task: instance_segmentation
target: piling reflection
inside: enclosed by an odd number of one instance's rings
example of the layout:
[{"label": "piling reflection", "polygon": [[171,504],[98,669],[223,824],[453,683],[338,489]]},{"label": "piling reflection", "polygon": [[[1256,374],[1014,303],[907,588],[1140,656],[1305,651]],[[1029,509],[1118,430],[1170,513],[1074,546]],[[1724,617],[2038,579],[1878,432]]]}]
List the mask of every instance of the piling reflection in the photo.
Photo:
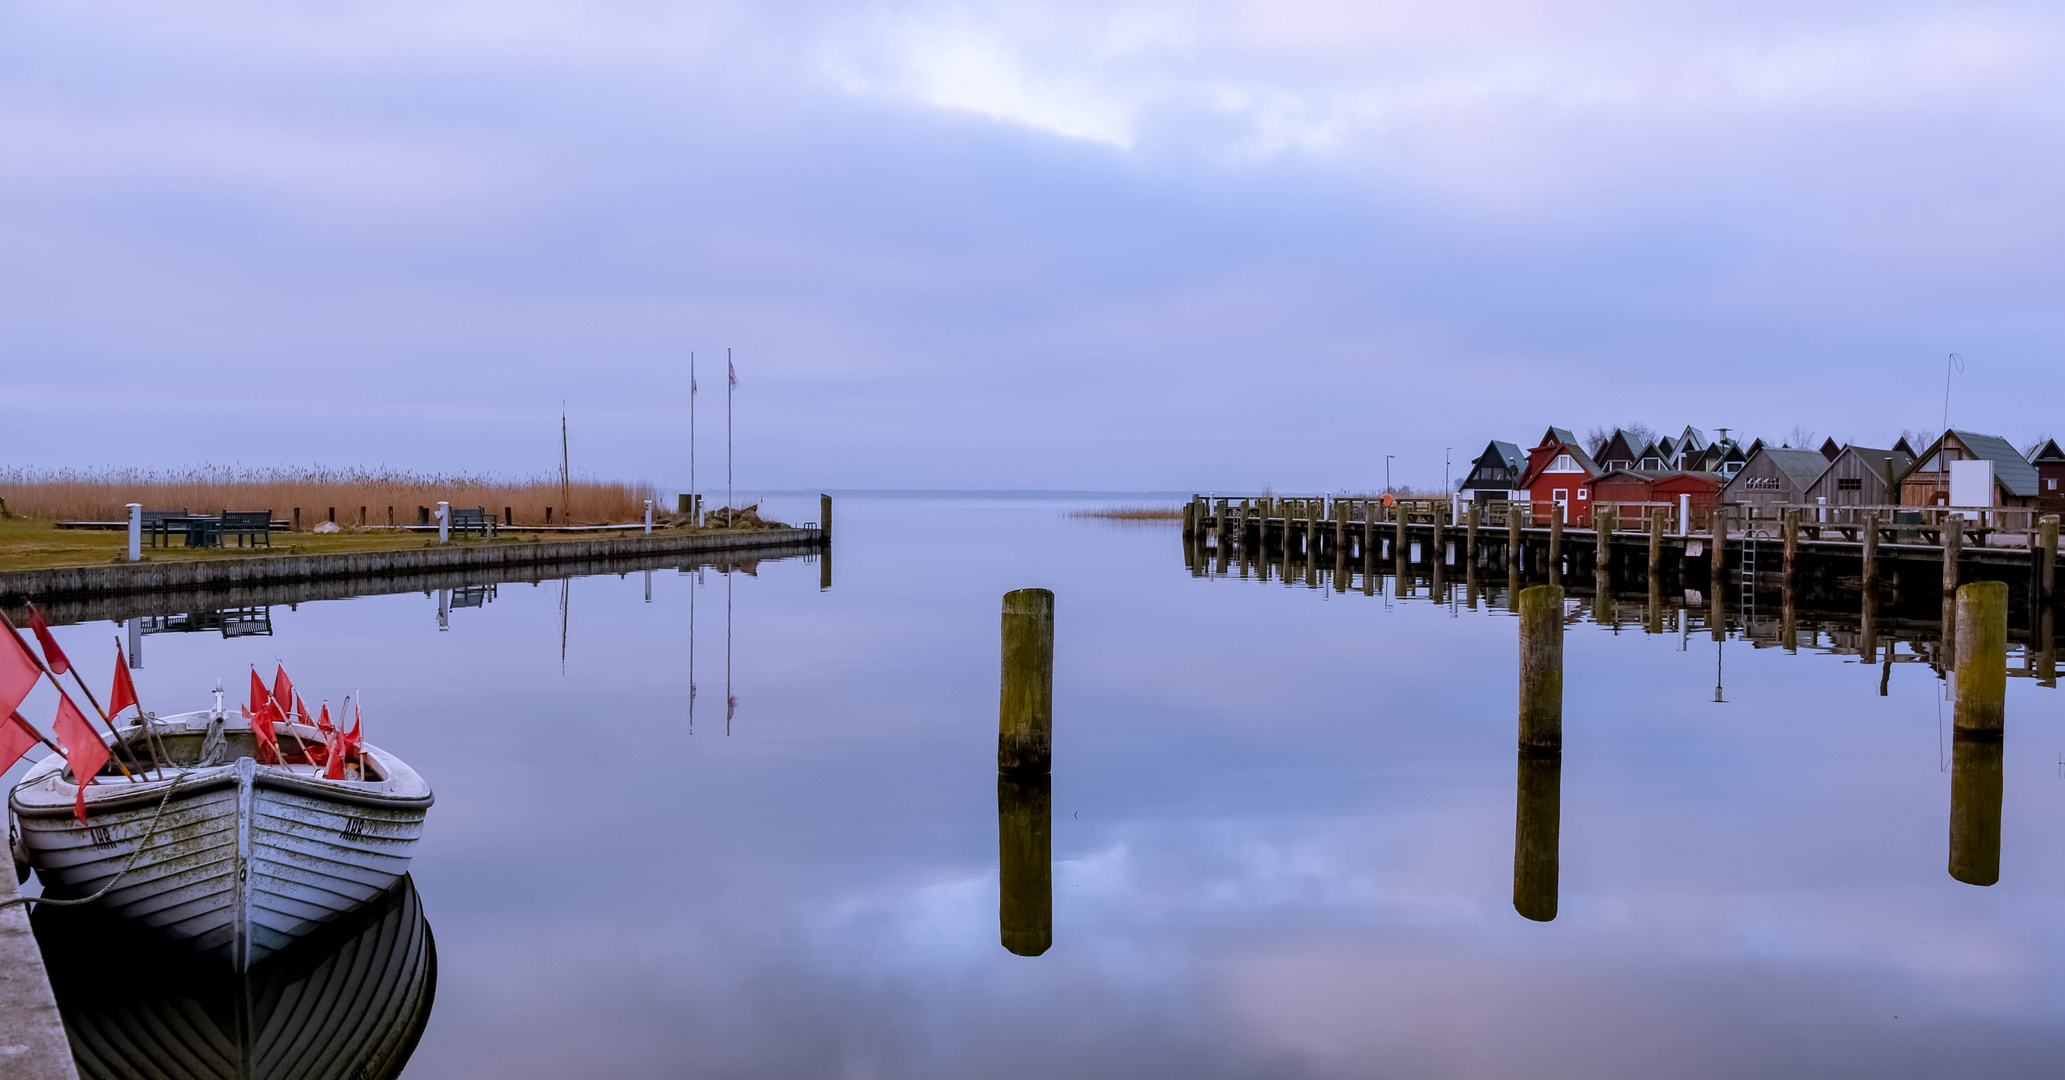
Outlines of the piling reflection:
[{"label": "piling reflection", "polygon": [[2003,799],[2003,743],[1998,737],[1976,736],[1960,733],[1954,738],[1949,835],[1948,872],[1953,879],[1973,886],[1991,886],[1999,880],[2001,822]]},{"label": "piling reflection", "polygon": [[1000,899],[999,917],[1001,941],[1006,950],[1021,956],[1040,956],[1052,945],[1051,832],[1051,781],[1049,775],[998,775],[998,804]]},{"label": "piling reflection", "polygon": [[1561,753],[1538,754],[1522,750],[1518,755],[1516,823],[1514,856],[1513,903],[1517,913],[1531,920],[1545,922],[1555,919],[1558,905]]},{"label": "piling reflection", "polygon": [[220,959],[165,940],[155,933],[89,908],[37,908],[32,920],[80,1075],[89,1080],[137,1080],[176,1077],[197,1080],[383,1080],[399,1076],[411,1056],[431,1011],[437,974],[434,940],[411,879],[405,876],[389,893],[239,975]]}]

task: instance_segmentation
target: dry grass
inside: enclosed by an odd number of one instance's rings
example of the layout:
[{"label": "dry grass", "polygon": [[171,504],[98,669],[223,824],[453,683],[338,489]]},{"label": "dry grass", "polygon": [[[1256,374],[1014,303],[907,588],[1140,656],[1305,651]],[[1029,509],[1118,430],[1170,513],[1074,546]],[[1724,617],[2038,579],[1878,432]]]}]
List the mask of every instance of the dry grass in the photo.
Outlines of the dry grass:
[{"label": "dry grass", "polygon": [[552,524],[612,524],[642,520],[644,499],[659,499],[651,484],[581,480],[572,482],[569,501],[555,477],[501,477],[479,474],[420,473],[391,470],[307,468],[236,469],[219,465],[179,470],[36,470],[0,467],[0,498],[13,514],[43,519],[112,521],[126,519],[125,503],[139,502],[149,509],[188,509],[201,514],[223,510],[272,510],[276,519],[291,519],[295,508],[301,509],[304,528],[329,519],[332,509],[340,526],[358,525],[362,507],[367,525],[387,525],[391,508],[395,525],[416,524],[419,508],[446,501],[457,507],[483,507],[498,516],[508,507],[519,525],[544,524],[546,507],[553,508]]},{"label": "dry grass", "polygon": [[1136,506],[1117,506],[1113,507],[1082,509],[1070,511],[1067,516],[1075,518],[1094,518],[1127,521],[1180,521],[1183,517],[1182,507]]}]

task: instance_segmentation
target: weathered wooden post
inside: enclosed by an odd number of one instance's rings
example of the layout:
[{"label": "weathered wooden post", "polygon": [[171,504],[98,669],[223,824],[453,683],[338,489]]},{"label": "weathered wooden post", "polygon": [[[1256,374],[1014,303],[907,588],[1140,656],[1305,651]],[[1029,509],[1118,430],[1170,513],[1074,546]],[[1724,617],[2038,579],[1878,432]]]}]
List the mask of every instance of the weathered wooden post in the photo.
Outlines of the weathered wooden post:
[{"label": "weathered wooden post", "polygon": [[2046,607],[2055,602],[2055,566],[2059,540],[2060,519],[2058,515],[2043,515],[2039,526],[2037,558],[2038,603]]},{"label": "weathered wooden post", "polygon": [[2003,729],[2006,665],[2008,587],[2003,582],[1983,581],[1965,585],[1956,592],[1955,666],[1956,678],[1955,728],[1960,732],[1999,736]]},{"label": "weathered wooden post", "polygon": [[999,772],[1044,775],[1051,769],[1054,594],[1049,589],[1019,589],[1004,595],[1002,613],[1002,666],[998,754]]},{"label": "weathered wooden post", "polygon": [[1516,912],[1529,920],[1543,922],[1551,921],[1556,917],[1559,887],[1560,753],[1531,753],[1523,749],[1518,755],[1513,901]]},{"label": "weathered wooden post", "polygon": [[1230,528],[1231,498],[1220,500],[1218,511],[1218,515],[1216,532],[1217,536],[1217,544],[1221,550],[1221,563],[1225,561],[1227,550],[1232,542]]},{"label": "weathered wooden post", "polygon": [[1519,595],[1519,746],[1522,751],[1538,753],[1560,752],[1563,691],[1563,627],[1565,592],[1560,585],[1541,585],[1522,590]]},{"label": "weathered wooden post", "polygon": [[1477,554],[1477,535],[1481,520],[1481,506],[1473,500],[1468,505],[1466,512],[1464,558],[1466,563],[1474,566]]},{"label": "weathered wooden post", "polygon": [[1946,602],[1957,592],[1960,583],[1958,562],[1960,557],[1963,538],[1963,518],[1961,514],[1949,513],[1943,519],[1940,535],[1943,541],[1943,592]]},{"label": "weathered wooden post", "polygon": [[1783,555],[1782,571],[1783,575],[1783,587],[1788,593],[1792,589],[1795,579],[1800,531],[1800,510],[1789,509],[1784,511],[1782,523]]},{"label": "weathered wooden post", "polygon": [[1430,551],[1430,561],[1436,569],[1437,574],[1446,561],[1444,521],[1449,509],[1447,503],[1434,503],[1431,508],[1433,512],[1431,533],[1432,541]]},{"label": "weathered wooden post", "polygon": [[1396,520],[1395,535],[1393,548],[1394,562],[1394,595],[1401,598],[1409,595],[1409,549],[1407,545],[1407,522],[1408,512],[1406,503],[1400,499],[1394,506]]},{"label": "weathered wooden post", "polygon": [[1548,554],[1548,577],[1551,584],[1560,584],[1562,580],[1561,558],[1564,521],[1564,514],[1562,505],[1555,505],[1552,510],[1550,522],[1550,532]]},{"label": "weathered wooden post", "polygon": [[1192,501],[1186,503],[1184,507],[1183,526],[1183,540],[1188,541],[1194,538],[1196,530],[1196,518],[1197,504],[1194,496]]},{"label": "weathered wooden post", "polygon": [[2036,610],[2034,621],[2037,638],[2033,646],[2036,652],[2036,677],[2040,685],[2052,688],[2056,687],[2056,656],[2054,624],[2054,610],[2047,605]]},{"label": "weathered wooden post", "polygon": [[1051,820],[1051,777],[1045,774],[1019,775],[1005,773],[998,776],[998,802],[1000,897],[999,917],[1001,944],[1010,952],[1022,956],[1040,956],[1052,945]]},{"label": "weathered wooden post", "polygon": [[1712,514],[1710,525],[1709,623],[1712,638],[1717,641],[1725,640],[1725,570],[1727,527],[1724,507],[1717,505]]},{"label": "weathered wooden post", "polygon": [[1524,568],[1522,542],[1522,529],[1519,512],[1510,499],[1507,504],[1508,539],[1507,560],[1514,568]]},{"label": "weathered wooden post", "polygon": [[1665,512],[1658,508],[1649,509],[1649,537],[1647,565],[1647,577],[1654,582],[1661,576],[1663,540],[1665,521]]},{"label": "weathered wooden post", "polygon": [[1976,737],[1960,732],[1954,734],[1949,833],[1948,873],[1954,880],[1976,886],[1991,886],[1999,880],[2000,838],[2003,795],[2003,742],[1997,738]]},{"label": "weathered wooden post", "polygon": [[820,539],[824,542],[829,542],[832,534],[833,499],[826,493],[820,493]]},{"label": "weathered wooden post", "polygon": [[1863,518],[1862,555],[1862,588],[1866,595],[1875,597],[1878,589],[1878,561],[1879,527],[1876,513],[1867,513]]}]

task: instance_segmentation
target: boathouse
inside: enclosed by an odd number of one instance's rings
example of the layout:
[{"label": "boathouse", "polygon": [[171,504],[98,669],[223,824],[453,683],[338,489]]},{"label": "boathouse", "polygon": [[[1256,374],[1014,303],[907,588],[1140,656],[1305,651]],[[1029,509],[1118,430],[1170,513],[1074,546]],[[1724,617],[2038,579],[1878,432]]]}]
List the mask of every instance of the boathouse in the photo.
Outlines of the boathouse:
[{"label": "boathouse", "polygon": [[1594,456],[1601,469],[1608,473],[1618,470],[1632,469],[1637,467],[1639,451],[1628,439],[1626,432],[1621,429],[1616,429],[1610,438]]},{"label": "boathouse", "polygon": [[1847,506],[1887,506],[1897,502],[1895,479],[1907,471],[1913,460],[1912,455],[1900,449],[1878,449],[1850,445],[1838,452],[1822,475],[1805,491],[1803,500],[1806,505]]},{"label": "boathouse", "polygon": [[1918,460],[1898,481],[1901,506],[1969,506],[2022,507],[2035,505],[2039,495],[2038,469],[2001,437],[1952,429],[1947,431],[1918,456]]},{"label": "boathouse", "polygon": [[1690,495],[1690,508],[1696,520],[1703,520],[1720,501],[1720,494],[1729,479],[1716,473],[1681,471],[1658,479],[1651,484],[1652,501],[1676,506],[1684,495]]},{"label": "boathouse", "polygon": [[1526,497],[1516,492],[1527,465],[1527,456],[1515,443],[1493,440],[1473,463],[1473,468],[1457,489],[1465,498],[1475,501],[1495,501]]},{"label": "boathouse", "polygon": [[1519,486],[1533,505],[1535,520],[1546,521],[1553,514],[1560,513],[1566,525],[1585,527],[1590,521],[1588,483],[1602,472],[1569,429],[1550,427],[1538,446],[1529,451],[1526,472]]},{"label": "boathouse", "polygon": [[1652,487],[1660,475],[1630,468],[1613,468],[1590,480],[1589,502],[1594,506],[1609,505],[1641,504],[1654,502]]},{"label": "boathouse", "polygon": [[2065,511],[2065,454],[2055,440],[2045,440],[2030,456],[2030,460],[2038,475],[2038,506],[2048,512]]},{"label": "boathouse", "polygon": [[1818,450],[1763,446],[1742,465],[1721,491],[1720,500],[1726,504],[1755,506],[1800,505],[1809,490],[1831,464]]}]

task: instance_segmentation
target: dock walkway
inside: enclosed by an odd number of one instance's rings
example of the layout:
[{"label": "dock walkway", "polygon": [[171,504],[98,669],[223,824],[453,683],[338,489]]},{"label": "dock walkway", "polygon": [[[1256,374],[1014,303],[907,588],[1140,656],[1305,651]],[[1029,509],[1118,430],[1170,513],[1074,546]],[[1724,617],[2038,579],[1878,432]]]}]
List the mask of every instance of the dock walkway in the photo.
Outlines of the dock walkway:
[{"label": "dock walkway", "polygon": [[[69,1043],[25,905],[0,908],[0,1075],[13,1080],[77,1080],[78,1072],[69,1049]],[[0,875],[0,902],[17,896],[16,884],[3,878],[13,876],[11,862]]]}]

